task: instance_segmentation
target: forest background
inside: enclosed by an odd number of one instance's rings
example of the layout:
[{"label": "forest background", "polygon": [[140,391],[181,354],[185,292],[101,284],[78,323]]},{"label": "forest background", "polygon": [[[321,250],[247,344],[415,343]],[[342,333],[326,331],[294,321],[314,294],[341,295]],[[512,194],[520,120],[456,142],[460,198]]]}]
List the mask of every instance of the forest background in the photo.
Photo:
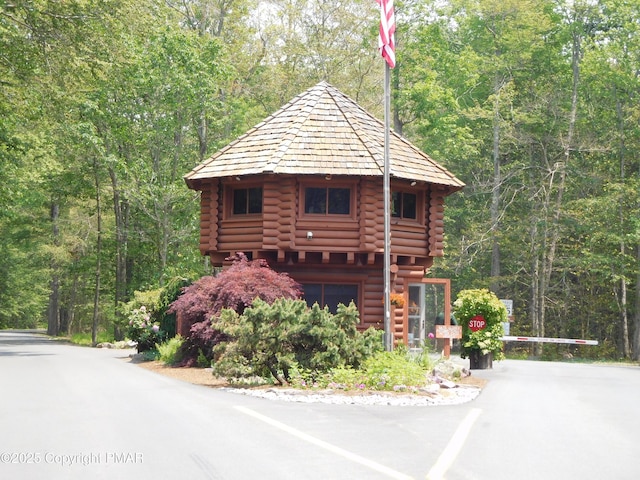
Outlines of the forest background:
[{"label": "forest background", "polygon": [[[157,288],[177,277],[194,280],[211,271],[198,249],[199,196],[184,185],[184,173],[321,79],[332,84],[382,119],[384,64],[377,51],[379,12],[375,0],[0,0],[0,328],[45,325],[55,335],[97,328],[111,330],[134,291]],[[393,128],[463,180],[468,186],[446,200],[446,257],[437,260],[429,276],[451,278],[453,293],[468,288],[491,288],[499,297],[514,300],[512,333],[598,339],[598,357],[640,359],[640,6],[633,0],[395,0],[397,66],[392,72]]]}]

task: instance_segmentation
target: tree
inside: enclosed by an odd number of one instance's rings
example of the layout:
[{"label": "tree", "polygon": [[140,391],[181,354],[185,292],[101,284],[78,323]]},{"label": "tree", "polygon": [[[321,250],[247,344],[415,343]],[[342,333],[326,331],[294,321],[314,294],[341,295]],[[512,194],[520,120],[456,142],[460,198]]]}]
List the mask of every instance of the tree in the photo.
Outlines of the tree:
[{"label": "tree", "polygon": [[179,316],[186,325],[190,325],[190,333],[183,344],[184,360],[187,364],[193,364],[200,353],[210,360],[213,354],[212,347],[221,339],[214,320],[224,308],[230,309],[240,314],[257,299],[270,303],[282,298],[296,299],[301,295],[301,286],[286,274],[279,273],[269,268],[264,259],[250,261],[241,252],[231,259],[232,265],[215,276],[205,276],[184,289],[183,293],[170,306],[167,313]]}]

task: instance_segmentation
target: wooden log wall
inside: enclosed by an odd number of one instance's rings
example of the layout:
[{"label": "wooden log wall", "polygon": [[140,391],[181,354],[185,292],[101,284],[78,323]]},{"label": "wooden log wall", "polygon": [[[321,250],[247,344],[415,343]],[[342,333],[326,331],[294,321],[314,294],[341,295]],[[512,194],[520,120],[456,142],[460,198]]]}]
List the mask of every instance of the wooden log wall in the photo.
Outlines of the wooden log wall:
[{"label": "wooden log wall", "polygon": [[[358,222],[351,220],[326,220],[323,218],[318,220],[298,219],[296,223],[294,246],[296,250],[301,251],[355,252],[359,251],[360,241],[360,234]],[[307,232],[312,232],[312,239],[307,239]]]},{"label": "wooden log wall", "polygon": [[297,214],[297,189],[295,177],[276,177],[272,176],[265,180],[263,188],[263,248],[267,250],[278,250],[283,252],[294,248],[293,240],[295,235],[295,221]]},{"label": "wooden log wall", "polygon": [[433,257],[440,257],[444,255],[444,204],[445,194],[443,190],[439,190],[435,188],[431,188],[429,198],[429,207],[427,215],[427,219],[429,243],[429,247],[428,254]]},{"label": "wooden log wall", "polygon": [[384,294],[384,280],[382,275],[382,271],[379,267],[378,269],[367,269],[368,274],[363,286],[362,305],[359,305],[361,320],[360,329],[365,330],[370,327],[380,329],[384,329],[384,306],[382,302]]},{"label": "wooden log wall", "polygon": [[219,182],[217,181],[209,182],[203,185],[200,196],[200,232],[199,249],[203,255],[216,251],[218,247],[218,224],[219,202]]},{"label": "wooden log wall", "polygon": [[380,221],[384,218],[384,203],[382,195],[382,185],[381,180],[363,179],[360,184],[359,212],[360,216],[360,242],[359,249],[363,252],[384,252],[384,222]]},{"label": "wooden log wall", "polygon": [[[227,255],[235,251],[275,252],[278,261],[290,261],[293,253],[302,262],[313,263],[316,256],[320,255],[322,263],[333,263],[335,254],[344,253],[347,264],[354,264],[358,254],[368,255],[364,263],[374,264],[384,248],[384,207],[381,195],[381,181],[377,178],[363,178],[358,181],[355,218],[348,218],[299,216],[300,188],[296,176],[271,176],[262,177],[263,193],[263,217],[256,216],[225,218],[222,184],[225,180],[213,180],[202,184],[200,226],[200,249],[203,254],[216,254]],[[393,261],[405,264],[428,265],[434,256],[443,256],[444,236],[444,200],[447,192],[432,184],[423,191],[416,190],[423,208],[418,209],[423,222],[412,222],[391,218],[391,237]],[[313,240],[307,239],[307,232],[313,232]],[[257,178],[250,183],[255,186]]]},{"label": "wooden log wall", "polygon": [[397,225],[392,225],[391,230],[392,239],[391,244],[391,251],[393,255],[400,255],[414,257],[423,257],[427,256],[427,249],[428,243],[427,230],[424,225],[417,226]]}]

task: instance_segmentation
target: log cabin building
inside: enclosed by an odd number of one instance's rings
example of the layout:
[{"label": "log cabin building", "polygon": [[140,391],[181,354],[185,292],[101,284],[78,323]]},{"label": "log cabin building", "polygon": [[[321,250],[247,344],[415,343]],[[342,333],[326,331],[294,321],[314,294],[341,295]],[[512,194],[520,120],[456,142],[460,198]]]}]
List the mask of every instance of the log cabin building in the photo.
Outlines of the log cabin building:
[{"label": "log cabin building", "polygon": [[[187,186],[201,192],[200,235],[200,253],[209,256],[213,266],[224,266],[225,259],[237,252],[244,252],[250,259],[265,258],[272,269],[288,274],[303,286],[305,299],[310,305],[317,301],[335,311],[336,304],[354,301],[359,309],[362,329],[383,326],[384,205],[383,196],[384,148],[384,125],[331,85],[321,82],[296,98],[242,136],[216,153],[185,176]],[[465,186],[460,180],[406,140],[392,132],[390,136],[391,224],[391,291],[404,296],[404,305],[393,310],[391,320],[394,340],[418,346],[439,309],[449,311],[448,280],[429,279],[425,276],[435,257],[443,256],[444,216],[444,198]],[[440,292],[430,300],[428,290],[434,286]]]}]

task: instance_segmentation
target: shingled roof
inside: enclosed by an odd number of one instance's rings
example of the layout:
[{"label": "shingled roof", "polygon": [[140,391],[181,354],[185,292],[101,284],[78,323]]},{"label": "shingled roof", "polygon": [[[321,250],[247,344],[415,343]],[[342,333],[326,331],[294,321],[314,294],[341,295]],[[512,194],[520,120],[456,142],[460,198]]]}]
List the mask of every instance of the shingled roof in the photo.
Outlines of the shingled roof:
[{"label": "shingled roof", "polygon": [[[321,82],[295,98],[275,113],[206,160],[185,176],[188,186],[197,189],[200,181],[211,178],[265,174],[374,176],[382,176],[384,171],[384,124],[369,114],[351,99],[326,82]],[[390,177],[439,184],[458,191],[465,184],[401,136],[391,132],[390,139]]]}]

